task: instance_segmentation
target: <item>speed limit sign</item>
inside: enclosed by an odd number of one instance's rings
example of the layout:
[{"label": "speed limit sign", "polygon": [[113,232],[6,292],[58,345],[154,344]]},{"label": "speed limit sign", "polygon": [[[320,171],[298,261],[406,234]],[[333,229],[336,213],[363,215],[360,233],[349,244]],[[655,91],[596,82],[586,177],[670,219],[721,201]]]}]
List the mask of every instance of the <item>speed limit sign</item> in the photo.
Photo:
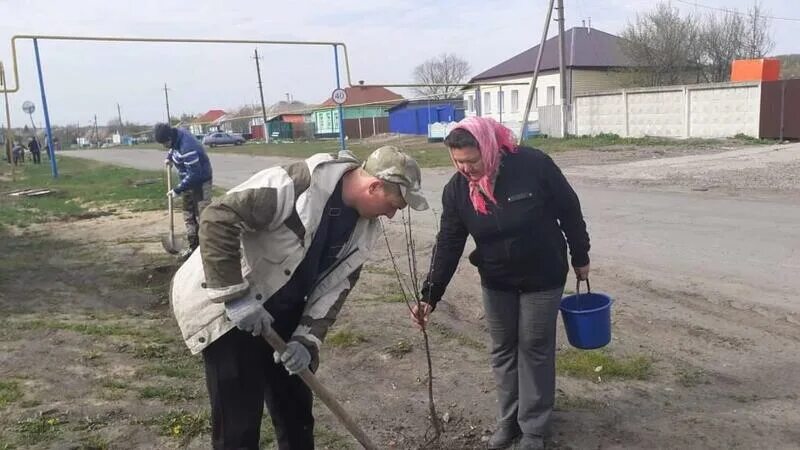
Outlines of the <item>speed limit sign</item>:
[{"label": "speed limit sign", "polygon": [[345,90],[340,88],[338,88],[333,91],[331,98],[335,103],[340,105],[345,103],[347,99],[347,95]]}]

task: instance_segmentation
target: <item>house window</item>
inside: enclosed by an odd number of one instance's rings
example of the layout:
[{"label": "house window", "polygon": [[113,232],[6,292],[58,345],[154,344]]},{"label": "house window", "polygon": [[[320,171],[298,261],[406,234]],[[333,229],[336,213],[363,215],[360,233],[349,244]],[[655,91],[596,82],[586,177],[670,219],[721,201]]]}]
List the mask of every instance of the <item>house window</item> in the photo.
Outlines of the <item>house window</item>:
[{"label": "house window", "polygon": [[484,93],[483,110],[483,114],[487,114],[491,113],[491,93],[488,92]]},{"label": "house window", "polygon": [[551,86],[547,88],[547,105],[554,105],[555,103],[555,86]]},{"label": "house window", "polygon": [[519,108],[519,91],[517,90],[512,90],[511,93],[511,112],[518,112]]},{"label": "house window", "polygon": [[474,112],[475,110],[475,105],[474,96],[471,95],[467,97],[467,108],[469,112]]},{"label": "house window", "polygon": [[501,114],[504,110],[504,92],[499,90],[497,99],[498,105],[498,110]]}]

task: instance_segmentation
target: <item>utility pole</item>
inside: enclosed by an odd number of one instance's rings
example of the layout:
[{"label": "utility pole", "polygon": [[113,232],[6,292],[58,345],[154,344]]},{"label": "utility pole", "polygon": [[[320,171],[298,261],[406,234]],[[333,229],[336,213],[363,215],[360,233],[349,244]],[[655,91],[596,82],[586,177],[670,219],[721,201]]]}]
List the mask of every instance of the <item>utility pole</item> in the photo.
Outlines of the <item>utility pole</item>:
[{"label": "utility pole", "polygon": [[171,126],[171,119],[169,105],[168,88],[166,82],[164,85],[165,100],[166,106],[167,119],[166,123]]},{"label": "utility pole", "polygon": [[254,57],[256,64],[257,73],[258,79],[258,84],[260,96],[262,115],[264,132],[265,142],[269,144],[269,136],[268,131],[266,109],[264,99],[262,82],[261,75],[258,52],[256,47]]},{"label": "utility pole", "polygon": [[564,42],[564,9],[563,0],[558,0],[557,7],[558,11],[557,15],[558,29],[559,61],[560,87],[561,106],[560,110],[561,122],[562,138],[567,136],[568,131],[567,126],[567,113],[569,110],[569,102],[567,96],[567,87],[565,61]]},{"label": "utility pole", "polygon": [[119,125],[119,128],[118,133],[120,137],[120,144],[122,144],[123,128],[123,124],[121,116],[121,111],[119,103],[117,103]]},{"label": "utility pole", "polygon": [[529,87],[528,95],[524,112],[523,117],[518,144],[522,146],[526,135],[529,115],[532,105],[540,68],[544,46],[546,41],[554,3],[555,0],[550,0],[548,6],[543,29],[534,71]]},{"label": "utility pole", "polygon": [[99,147],[99,137],[97,123],[97,118],[95,113],[94,118],[94,141],[96,146]]}]

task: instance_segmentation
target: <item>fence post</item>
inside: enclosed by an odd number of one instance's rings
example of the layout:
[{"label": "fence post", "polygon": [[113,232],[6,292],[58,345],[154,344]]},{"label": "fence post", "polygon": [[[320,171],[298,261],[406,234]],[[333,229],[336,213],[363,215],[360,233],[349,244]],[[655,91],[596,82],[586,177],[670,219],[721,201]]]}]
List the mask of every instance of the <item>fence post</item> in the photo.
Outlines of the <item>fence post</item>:
[{"label": "fence post", "polygon": [[629,126],[629,111],[628,98],[628,94],[627,90],[623,89],[622,92],[623,103],[624,115],[624,137],[630,137]]},{"label": "fence post", "polygon": [[684,109],[685,107],[684,116],[685,125],[684,128],[684,137],[687,139],[691,137],[691,132],[690,123],[691,119],[690,106],[690,90],[688,86],[684,86],[683,90],[684,98]]}]

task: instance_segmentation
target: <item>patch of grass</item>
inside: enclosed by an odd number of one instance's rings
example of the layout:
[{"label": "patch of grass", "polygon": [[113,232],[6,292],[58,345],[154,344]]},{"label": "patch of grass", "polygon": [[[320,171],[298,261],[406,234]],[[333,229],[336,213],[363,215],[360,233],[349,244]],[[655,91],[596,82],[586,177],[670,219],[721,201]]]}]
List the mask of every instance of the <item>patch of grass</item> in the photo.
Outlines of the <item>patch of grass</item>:
[{"label": "patch of grass", "polygon": [[[318,421],[315,426],[314,432],[316,448],[330,450],[348,450],[356,448],[349,437],[341,435],[322,424]],[[258,448],[269,449],[275,448],[276,438],[274,428],[268,413],[265,411],[261,424],[261,434]]]},{"label": "patch of grass", "polygon": [[525,141],[525,145],[536,148],[548,153],[554,153],[569,150],[588,149],[617,146],[634,146],[641,147],[664,146],[697,147],[708,147],[724,145],[727,140],[715,139],[678,139],[648,136],[637,138],[624,138],[612,133],[602,133],[595,136],[570,136],[563,139],[544,136],[537,136]]},{"label": "patch of grass", "polygon": [[113,401],[122,399],[126,397],[128,391],[133,388],[128,382],[119,380],[106,378],[101,381],[100,385],[102,389],[99,393],[99,397],[106,400]]},{"label": "patch of grass", "polygon": [[39,271],[47,271],[51,266],[48,260],[51,255],[64,254],[77,255],[80,250],[78,243],[61,240],[49,239],[43,236],[31,233],[23,237],[12,236],[3,231],[2,223],[0,218],[0,251],[5,257],[0,259],[0,283],[14,281],[18,273],[35,273]]},{"label": "patch of grass", "polygon": [[8,380],[6,381],[0,380],[0,408],[12,403],[22,398],[22,392],[17,381],[13,380]]},{"label": "patch of grass", "polygon": [[[235,147],[224,147],[216,148],[210,152],[245,154],[255,156],[278,156],[300,158],[305,158],[317,153],[336,153],[339,149],[339,140],[318,140],[305,142],[271,144],[256,143]],[[417,139],[412,142],[401,141],[385,143],[397,146],[410,155],[423,167],[435,167],[448,166],[452,164],[446,148],[441,142],[435,143],[429,143],[422,139]],[[367,158],[371,152],[385,144],[374,144],[355,141],[349,141],[347,145],[348,150],[352,151],[357,157],[363,160]]]},{"label": "patch of grass", "polygon": [[135,357],[143,359],[165,359],[170,353],[170,349],[167,345],[159,343],[148,343],[134,348],[133,353]]},{"label": "patch of grass", "polygon": [[605,380],[614,379],[621,380],[628,379],[643,380],[648,378],[652,373],[652,360],[644,355],[622,358],[617,358],[607,351],[603,350],[596,350],[588,351],[573,349],[557,352],[556,367],[558,374],[593,380]]},{"label": "patch of grass", "polygon": [[773,139],[763,139],[750,136],[742,133],[737,133],[739,134],[734,135],[732,139],[748,145],[765,145],[774,144],[779,142]]},{"label": "patch of grass", "polygon": [[344,348],[348,348],[353,347],[368,341],[365,335],[346,327],[334,331],[327,337],[326,342],[329,345],[333,347]]},{"label": "patch of grass", "polygon": [[166,402],[175,401],[183,401],[196,399],[198,394],[194,391],[184,386],[165,385],[167,386],[146,386],[140,389],[139,390],[139,398],[144,399],[158,399]]},{"label": "patch of grass", "polygon": [[677,383],[684,387],[694,387],[703,384],[709,384],[710,382],[708,375],[703,369],[699,368],[685,366],[687,367],[679,367],[676,371]]},{"label": "patch of grass", "polygon": [[121,323],[110,323],[91,317],[86,317],[84,322],[77,322],[69,320],[47,319],[24,319],[6,320],[0,321],[0,327],[9,329],[20,330],[65,330],[87,335],[92,336],[123,336],[146,337],[152,338],[155,334],[160,336],[160,332],[148,329],[143,327],[139,328],[135,328],[130,325]]},{"label": "patch of grass", "polygon": [[560,411],[577,410],[599,410],[605,406],[603,402],[591,398],[568,395],[559,392],[556,397],[555,404],[555,409]]},{"label": "patch of grass", "polygon": [[114,379],[105,379],[100,383],[103,388],[119,390],[125,390],[131,388],[129,383]]},{"label": "patch of grass", "polygon": [[20,434],[21,443],[33,445],[49,441],[61,434],[61,427],[64,423],[61,418],[53,415],[45,414],[37,414],[36,416],[21,420],[17,422],[16,431]]},{"label": "patch of grass", "polygon": [[171,378],[188,379],[195,379],[203,376],[203,370],[199,360],[195,359],[183,358],[185,359],[171,360],[167,362],[162,362],[144,367],[139,373],[143,375],[149,375],[162,376]]},{"label": "patch of grass", "polygon": [[106,439],[101,436],[94,434],[90,434],[92,435],[83,436],[80,441],[80,450],[107,450],[111,448],[110,443]]},{"label": "patch of grass", "polygon": [[7,195],[0,195],[0,226],[24,226],[31,223],[39,223],[54,220],[72,220],[112,214],[120,207],[136,211],[163,209],[164,202],[163,185],[159,183],[148,184],[136,186],[136,181],[149,178],[160,178],[164,175],[155,171],[143,171],[104,164],[89,160],[59,156],[57,160],[59,168],[59,178],[53,178],[48,164],[37,165],[27,164],[16,168],[16,181],[12,180],[10,174],[11,168],[4,164],[0,168],[0,192],[7,192],[20,189],[41,188],[55,190],[51,194],[38,197],[11,197]]},{"label": "patch of grass", "polygon": [[760,400],[759,396],[756,394],[731,394],[730,398],[740,403],[746,404],[747,403],[752,403],[756,402]]},{"label": "patch of grass", "polygon": [[198,435],[210,433],[211,429],[210,420],[210,413],[207,411],[193,414],[183,410],[179,410],[161,414],[147,423],[157,426],[161,435],[170,437],[181,440],[184,445]]},{"label": "patch of grass", "polygon": [[322,424],[318,424],[315,428],[315,443],[318,448],[330,450],[349,450],[355,448],[353,440],[348,436],[339,433]]},{"label": "patch of grass", "polygon": [[395,358],[401,358],[405,355],[413,351],[413,346],[407,341],[402,339],[389,346],[384,348],[384,351],[391,356]]},{"label": "patch of grass", "polygon": [[433,331],[448,339],[456,340],[461,346],[467,347],[481,351],[486,351],[486,345],[452,329],[443,324],[437,322],[433,322],[428,324],[427,328],[429,331]]},{"label": "patch of grass", "polygon": [[276,440],[275,431],[269,414],[265,411],[261,424],[261,433],[259,443],[259,448],[265,449],[268,448],[276,448],[275,444]]}]

